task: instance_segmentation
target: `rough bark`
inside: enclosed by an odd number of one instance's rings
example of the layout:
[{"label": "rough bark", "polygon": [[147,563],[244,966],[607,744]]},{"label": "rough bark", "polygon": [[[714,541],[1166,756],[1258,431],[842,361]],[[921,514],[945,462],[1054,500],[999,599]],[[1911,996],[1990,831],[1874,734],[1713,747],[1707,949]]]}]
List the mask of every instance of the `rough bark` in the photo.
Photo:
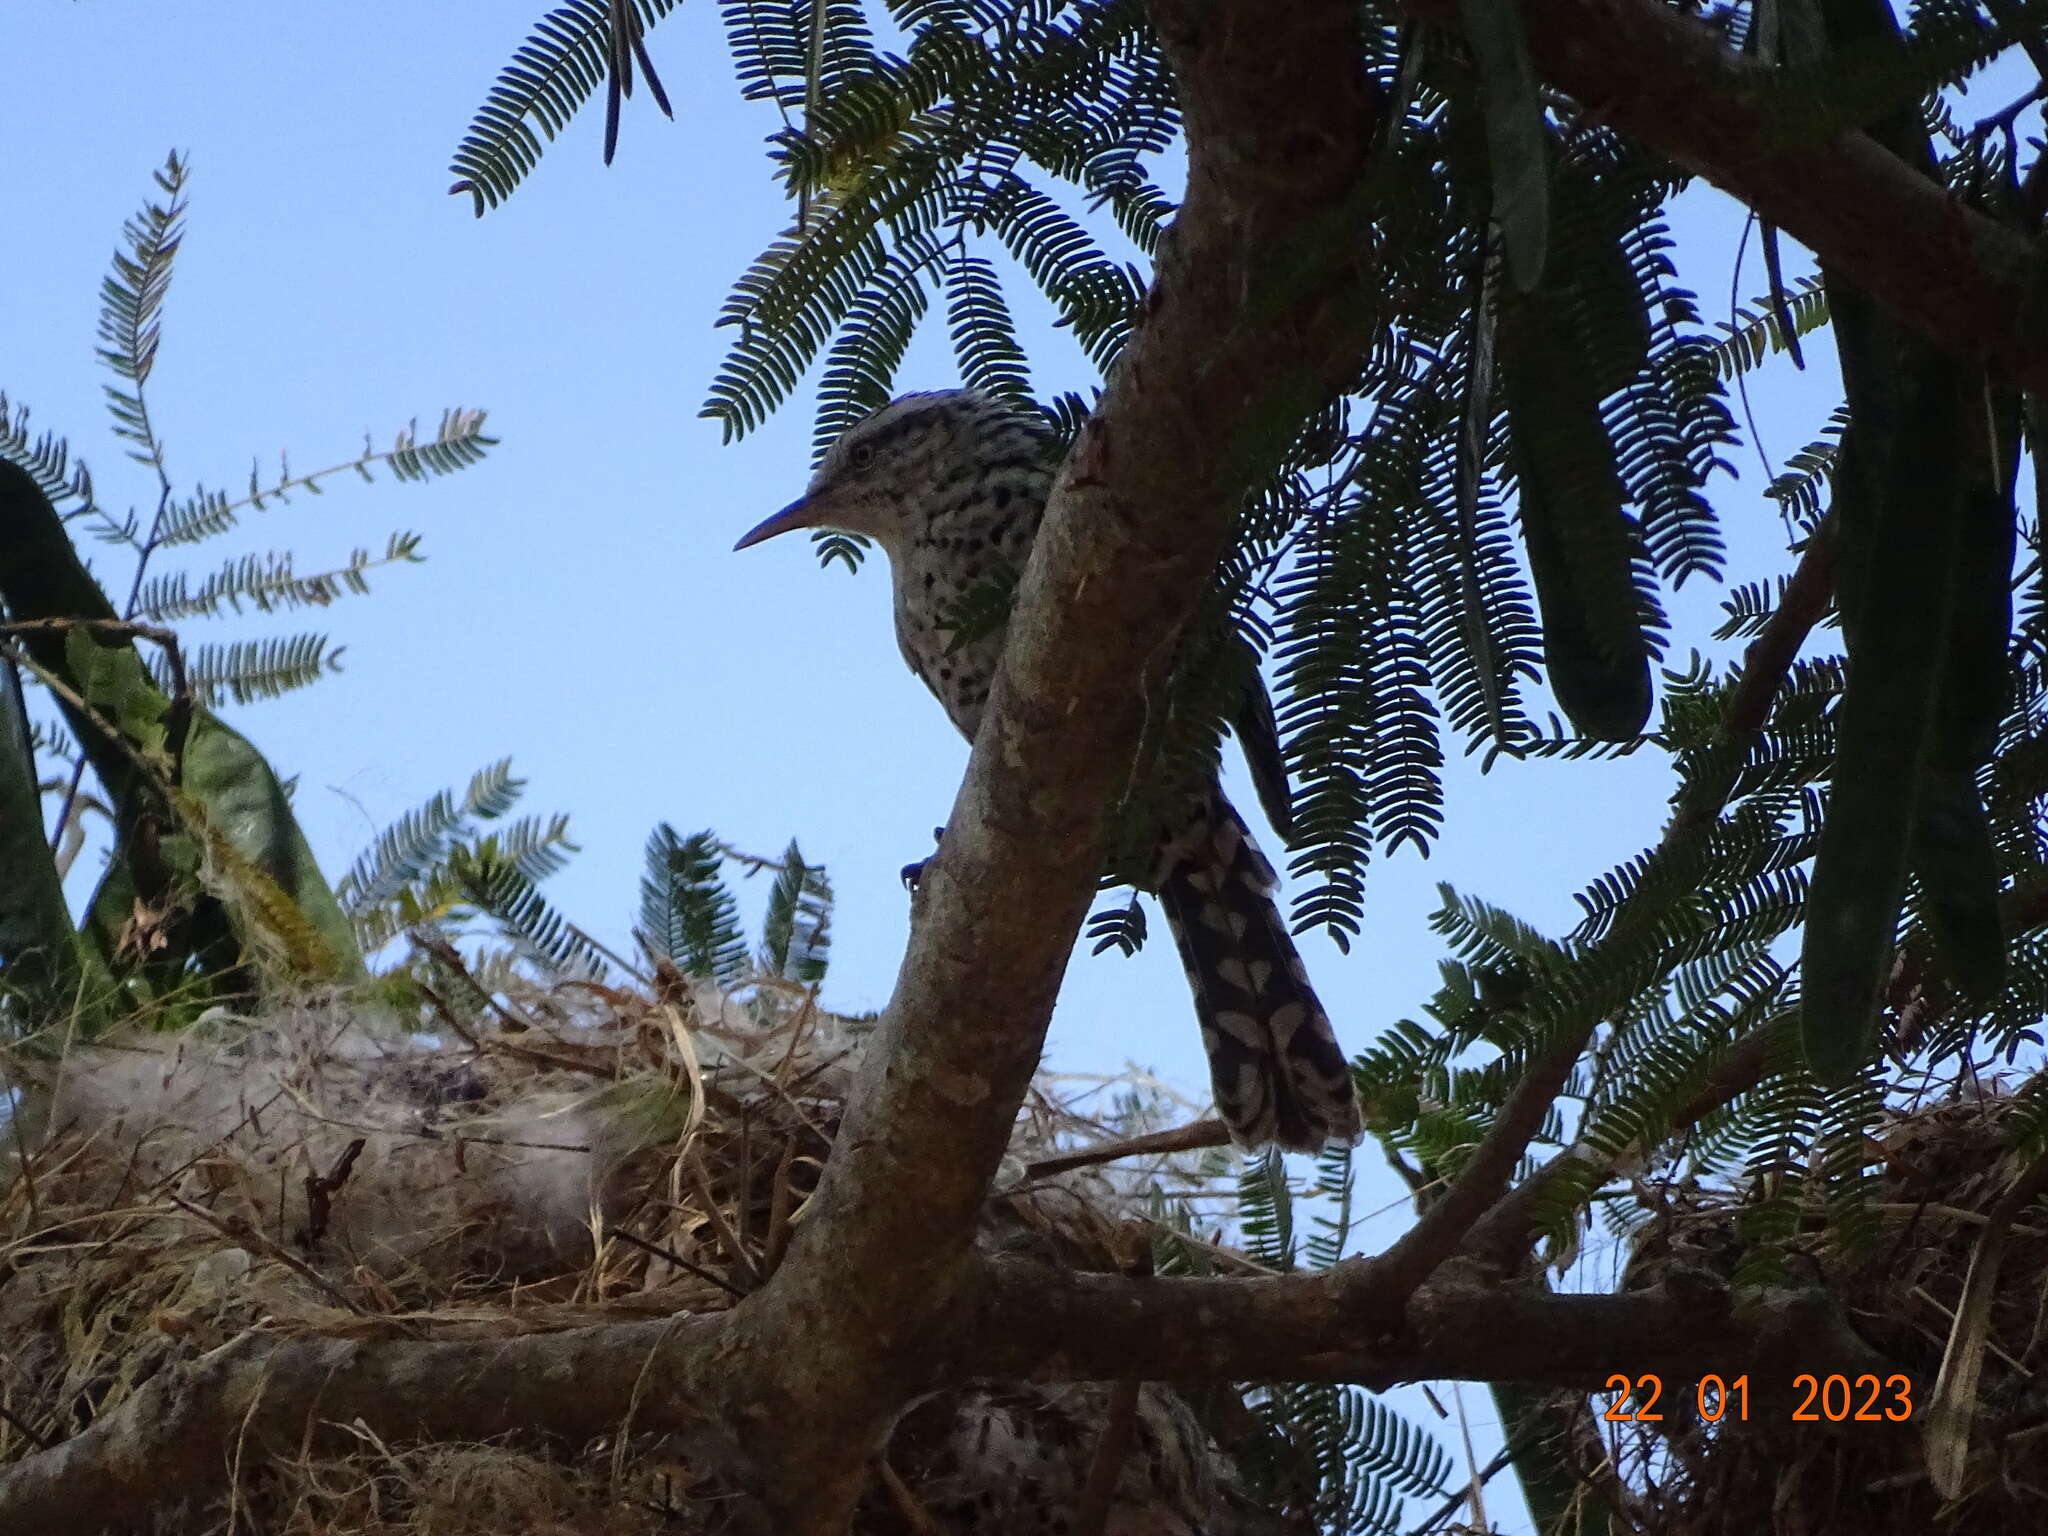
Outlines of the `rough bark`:
[{"label": "rough bark", "polygon": [[1330,210],[1353,206],[1373,122],[1353,8],[1336,0],[1273,7],[1260,0],[1155,0],[1150,11],[1182,90],[1189,161],[1188,194],[1161,253],[1140,324],[1062,474],[1017,597],[1005,659],[939,854],[927,867],[897,989],[821,1188],[777,1278],[733,1317],[729,1357],[696,1385],[754,1448],[756,1483],[791,1536],[839,1530],[875,1443],[909,1395],[938,1378],[961,1305],[974,1223],[1037,1062],[1059,983],[1104,861],[1102,821],[1136,749],[1145,686],[1155,683],[1225,548],[1243,495],[1276,460],[1304,412],[1346,380],[1364,343],[1353,232],[1331,227]]},{"label": "rough bark", "polygon": [[[1719,1292],[1564,1295],[1500,1284],[1492,1271],[1455,1258],[1411,1294],[1383,1260],[1355,1259],[1323,1273],[1256,1279],[1149,1279],[1073,1274],[1014,1259],[967,1264],[959,1277],[964,1304],[928,1347],[983,1374],[1046,1380],[1135,1378],[1188,1382],[1329,1379],[1381,1388],[1403,1380],[1516,1380],[1597,1392],[1611,1375],[1658,1371],[1680,1400],[1700,1374],[1751,1375],[1754,1412],[1762,1415],[1789,1401],[1796,1372],[1891,1375],[1897,1368],[1861,1342],[1819,1294],[1776,1292],[1739,1314]],[[166,1373],[72,1441],[0,1471],[0,1527],[66,1536],[135,1521],[178,1497],[209,1494],[264,1456],[358,1449],[356,1423],[391,1441],[417,1436],[467,1441],[517,1431],[578,1443],[620,1430],[694,1434],[711,1454],[732,1454],[732,1431],[688,1384],[733,1367],[742,1318],[728,1315],[626,1323],[499,1339],[288,1339],[248,1336],[189,1367]],[[814,1426],[788,1422],[767,1428],[775,1441],[821,1453]]]},{"label": "rough bark", "polygon": [[[977,1360],[1000,1373],[1055,1379],[1098,1379],[1130,1374],[1185,1382],[1323,1379],[1383,1388],[1405,1381],[1451,1379],[1524,1382],[1596,1392],[1615,1374],[1661,1373],[1668,1389],[1705,1375],[1750,1373],[1759,1414],[1791,1402],[1797,1372],[1900,1374],[1900,1368],[1861,1340],[1822,1291],[1770,1291],[1736,1309],[1725,1291],[1704,1282],[1682,1293],[1661,1289],[1614,1295],[1557,1294],[1533,1285],[1502,1284],[1495,1268],[1460,1256],[1452,1258],[1412,1294],[1382,1260],[1359,1257],[1320,1273],[1237,1280],[1146,1279],[1060,1274],[1015,1261],[990,1265]],[[1930,1383],[1915,1378],[1916,1402]]]},{"label": "rough bark", "polygon": [[[1243,494],[1270,466],[1304,411],[1343,383],[1367,339],[1358,195],[1375,113],[1344,0],[1151,0],[1186,114],[1190,180],[1135,336],[1063,475],[1018,597],[1009,650],[940,852],[928,868],[900,981],[823,1184],[775,1278],[728,1315],[479,1342],[250,1339],[151,1385],[78,1438],[0,1471],[0,1527],[62,1534],[132,1519],[164,1499],[216,1490],[253,1451],[319,1446],[328,1424],[362,1421],[381,1435],[475,1438],[518,1428],[583,1440],[620,1425],[697,1432],[750,1474],[779,1533],[841,1530],[873,1446],[911,1395],[961,1372],[1192,1379],[1508,1379],[1598,1389],[1610,1374],[1752,1373],[1761,1390],[1796,1371],[1888,1371],[1815,1297],[1784,1294],[1738,1316],[1720,1295],[1553,1296],[1513,1287],[1452,1248],[1514,1223],[1514,1197],[1494,1203],[1529,1119],[1515,1115],[1438,1219],[1385,1260],[1354,1260],[1324,1275],[1258,1280],[1127,1280],[978,1262],[970,1252],[974,1223],[1039,1054],[1052,1003],[1103,859],[1099,823],[1135,747],[1143,697],[1203,592]],[[2048,386],[2048,348],[2026,295],[2034,262],[2028,242],[1960,209],[1859,133],[1801,147],[1771,140],[1752,74],[1697,23],[1652,0],[1525,0],[1532,52],[1551,81],[1759,210],[1908,321],[2034,387]],[[1417,15],[1450,15],[1448,0],[1414,0]]]},{"label": "rough bark", "polygon": [[184,1497],[204,1497],[226,1486],[238,1467],[256,1467],[268,1455],[294,1456],[301,1447],[347,1450],[347,1426],[360,1422],[384,1438],[471,1441],[511,1432],[552,1435],[577,1445],[618,1426],[717,1434],[684,1390],[685,1363],[715,1363],[727,1325],[721,1317],[662,1320],[488,1341],[285,1339],[253,1334],[152,1379],[122,1405],[70,1440],[0,1470],[0,1530],[58,1536],[132,1524]]}]

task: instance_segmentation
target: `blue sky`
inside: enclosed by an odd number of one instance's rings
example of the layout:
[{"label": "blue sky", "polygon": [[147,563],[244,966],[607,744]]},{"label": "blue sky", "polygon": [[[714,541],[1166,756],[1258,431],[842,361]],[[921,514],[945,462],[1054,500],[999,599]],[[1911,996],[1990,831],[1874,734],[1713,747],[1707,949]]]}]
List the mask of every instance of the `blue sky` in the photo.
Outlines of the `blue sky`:
[{"label": "blue sky", "polygon": [[[651,36],[678,120],[629,103],[617,165],[599,166],[600,112],[586,113],[512,202],[479,221],[447,190],[449,156],[492,79],[542,8],[474,0],[181,6],[18,0],[9,13],[10,89],[0,100],[10,241],[0,296],[0,387],[88,457],[107,505],[151,505],[153,486],[108,436],[94,345],[98,285],[120,231],[170,148],[190,152],[193,201],[150,398],[177,478],[235,489],[285,449],[299,470],[346,459],[416,416],[427,429],[447,405],[485,407],[501,444],[482,467],[424,486],[352,484],[247,519],[238,535],[195,552],[195,570],[249,549],[290,548],[315,570],[401,526],[423,532],[430,563],[381,575],[375,593],[311,615],[198,627],[196,640],[322,627],[348,643],[343,676],[235,716],[284,773],[302,775],[297,807],[330,877],[394,817],[502,755],[529,781],[525,809],[570,812],[583,853],[549,892],[570,917],[616,943],[628,933],[645,836],[658,820],[772,853],[796,835],[839,892],[828,1004],[850,1011],[884,1004],[902,951],[909,908],[896,876],[946,818],[967,749],[896,655],[882,570],[822,572],[802,539],[732,554],[733,538],[802,489],[810,457],[808,394],[737,446],[696,414],[723,350],[710,324],[735,275],[789,219],[761,151],[776,114],[738,101],[714,6],[689,4]],[[1372,874],[1366,932],[1347,958],[1315,934],[1302,947],[1342,1035],[1355,1049],[1430,997],[1440,948],[1424,924],[1444,879],[1560,933],[1574,922],[1573,890],[1656,837],[1669,787],[1660,759],[1503,765],[1487,776],[1454,759],[1447,831],[1426,861],[1406,852]],[[1076,958],[1054,1023],[1050,1066],[1111,1074],[1134,1061],[1201,1099],[1205,1073],[1183,981],[1164,936],[1136,960]],[[1840,392],[1824,342],[1802,377],[1777,364],[1751,389],[1766,447],[1779,458],[1807,441]],[[1740,581],[1783,569],[1779,527],[1753,447],[1715,487]],[[1739,211],[1704,191],[1679,208],[1684,270],[1711,317],[1724,314]],[[1031,348],[1042,393],[1096,382],[1066,336],[1034,323]],[[1676,603],[1675,661],[1712,626],[1717,591],[1695,583]],[[902,377],[906,388],[954,383],[938,317]],[[1401,1199],[1365,1154],[1367,1205]],[[127,563],[97,548],[96,567],[125,591]],[[1376,1247],[1407,1219],[1399,1205],[1364,1240]],[[1743,297],[1764,286],[1752,249]]]}]

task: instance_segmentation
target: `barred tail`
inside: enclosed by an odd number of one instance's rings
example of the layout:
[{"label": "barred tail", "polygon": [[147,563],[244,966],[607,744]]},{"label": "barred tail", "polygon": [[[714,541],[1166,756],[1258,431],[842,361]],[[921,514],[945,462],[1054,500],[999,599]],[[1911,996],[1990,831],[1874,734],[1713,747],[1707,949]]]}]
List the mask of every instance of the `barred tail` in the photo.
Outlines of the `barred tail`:
[{"label": "barred tail", "polygon": [[1361,1133],[1360,1113],[1348,1064],[1273,898],[1277,880],[1242,819],[1218,788],[1208,796],[1203,818],[1163,851],[1168,862],[1159,879],[1159,894],[1189,979],[1209,1058],[1216,1106],[1236,1142],[1251,1148],[1273,1143],[1295,1150],[1318,1151],[1329,1141],[1355,1142]]}]

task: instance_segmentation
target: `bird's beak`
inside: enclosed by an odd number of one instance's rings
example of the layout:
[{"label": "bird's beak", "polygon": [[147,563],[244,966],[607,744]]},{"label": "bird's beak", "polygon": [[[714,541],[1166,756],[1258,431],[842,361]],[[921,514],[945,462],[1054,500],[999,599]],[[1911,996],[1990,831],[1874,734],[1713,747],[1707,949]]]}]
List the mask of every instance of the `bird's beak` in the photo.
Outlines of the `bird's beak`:
[{"label": "bird's beak", "polygon": [[809,498],[799,498],[762,522],[742,536],[734,546],[735,551],[745,549],[792,530],[817,526],[824,507]]}]

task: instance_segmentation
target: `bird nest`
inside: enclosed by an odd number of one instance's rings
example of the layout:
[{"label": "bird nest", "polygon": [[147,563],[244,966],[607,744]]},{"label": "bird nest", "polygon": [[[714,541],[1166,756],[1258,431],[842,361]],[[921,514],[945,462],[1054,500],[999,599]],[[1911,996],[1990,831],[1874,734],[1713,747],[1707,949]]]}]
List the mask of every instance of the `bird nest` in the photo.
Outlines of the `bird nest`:
[{"label": "bird nest", "polygon": [[[0,1241],[0,1466],[69,1440],[164,1371],[248,1335],[491,1337],[730,1308],[778,1265],[829,1152],[871,1023],[822,1013],[808,989],[763,982],[731,995],[669,974],[648,994],[585,985],[507,994],[481,1024],[423,1034],[330,998],[246,1018],[218,1010],[187,1031],[0,1054],[18,1096],[12,1123],[1,1124]],[[1053,1531],[1063,1486],[1079,1489],[1112,1414],[1127,1444],[1106,1531],[1299,1530],[1253,1509],[1226,1454],[1180,1396],[1154,1386],[1114,1407],[1113,1387],[976,1383],[912,1405],[882,1458],[857,1531],[1034,1531],[1033,1499]],[[162,1536],[244,1531],[332,1536],[716,1531],[731,1492],[666,1438],[640,1433],[573,1449],[536,1443],[388,1445],[359,1422],[353,1453],[269,1463],[218,1504],[160,1514]],[[1090,1164],[1088,1150],[1149,1126],[1099,1123],[1037,1091],[1027,1107],[983,1226],[985,1245],[1027,1248],[1079,1267],[1115,1268],[1166,1192],[1208,1187],[1228,1165],[1213,1152]]]},{"label": "bird nest", "polygon": [[[1998,1202],[2014,1187],[2008,1097],[1989,1092],[1890,1114],[1871,1153],[1881,1169],[1857,1213],[1809,1211],[1769,1264],[1771,1283],[1825,1292],[1856,1333],[1911,1378],[1909,1414],[1889,1375],[1875,1384],[1815,1382],[1800,1423],[1779,1412],[1705,1422],[1686,1399],[1658,1424],[1598,1425],[1615,1438],[1600,1440],[1580,1401],[1573,1432],[1580,1466],[1627,1508],[1636,1529],[1659,1536],[1820,1536],[1824,1533],[2037,1532],[2048,1527],[2048,1227],[2038,1201],[2010,1225],[1982,1316],[1957,1329],[1967,1278],[2001,1221]],[[1624,1277],[1625,1288],[1741,1285],[1757,1276],[1759,1209],[1753,1199],[1686,1186],[1646,1192],[1661,1211],[1639,1242]],[[1981,1348],[1982,1374],[1958,1421],[1935,1414],[1934,1386],[1957,1333],[1957,1347]],[[1959,1450],[1944,1493],[1930,1474],[1945,1441]],[[1666,1394],[1684,1400],[1691,1383]]]}]

